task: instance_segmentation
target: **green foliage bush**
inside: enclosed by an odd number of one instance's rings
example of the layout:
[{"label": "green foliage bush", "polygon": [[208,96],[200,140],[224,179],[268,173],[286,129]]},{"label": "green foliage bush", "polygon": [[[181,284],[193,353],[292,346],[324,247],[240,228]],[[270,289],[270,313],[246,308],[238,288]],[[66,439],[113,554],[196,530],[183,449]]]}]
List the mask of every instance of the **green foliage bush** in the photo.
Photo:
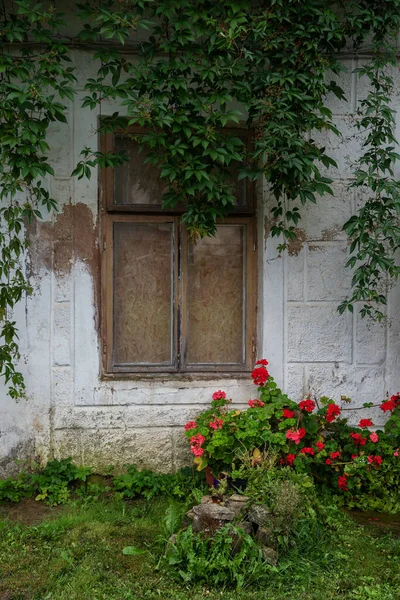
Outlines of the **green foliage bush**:
[{"label": "green foliage bush", "polygon": [[191,526],[177,533],[176,540],[168,545],[166,553],[166,564],[172,577],[185,583],[203,583],[217,587],[234,586],[238,588],[258,582],[265,577],[268,566],[263,557],[261,549],[252,537],[239,528],[229,524],[217,530],[211,539],[193,531]]},{"label": "green foliage bush", "polygon": [[175,498],[188,498],[193,493],[198,495],[199,490],[206,491],[204,475],[194,471],[190,468],[184,468],[174,474],[158,474],[148,470],[138,470],[135,465],[125,465],[125,473],[113,476],[109,475],[102,481],[102,476],[95,476],[96,482],[90,481],[94,478],[91,467],[79,467],[74,464],[71,458],[59,460],[51,460],[43,469],[34,464],[22,470],[18,476],[4,480],[0,480],[0,501],[18,502],[26,498],[33,498],[51,505],[63,504],[73,497],[77,497],[88,500],[96,500],[107,493],[114,494],[117,499],[131,499],[142,496],[148,500],[160,495]]},{"label": "green foliage bush", "polygon": [[[318,402],[308,398],[298,404],[289,399],[278,387],[266,369],[267,360],[259,360],[252,374],[254,383],[258,386],[259,398],[250,400],[248,410],[229,409],[230,401],[221,390],[214,393],[211,407],[185,426],[186,435],[189,440],[195,463],[200,470],[209,466],[217,477],[223,471],[241,478],[264,477],[268,487],[268,470],[263,470],[263,466],[275,456],[283,467],[287,466],[297,472],[311,475],[320,490],[324,485],[331,491],[338,502],[352,508],[371,509],[394,513],[400,511],[400,394],[395,394],[377,406],[390,416],[382,430],[372,431],[373,422],[369,419],[361,419],[358,427],[349,424],[344,411],[349,409],[349,398],[345,399],[341,408],[330,398],[320,398]],[[367,402],[361,412],[370,410],[372,404]]]}]

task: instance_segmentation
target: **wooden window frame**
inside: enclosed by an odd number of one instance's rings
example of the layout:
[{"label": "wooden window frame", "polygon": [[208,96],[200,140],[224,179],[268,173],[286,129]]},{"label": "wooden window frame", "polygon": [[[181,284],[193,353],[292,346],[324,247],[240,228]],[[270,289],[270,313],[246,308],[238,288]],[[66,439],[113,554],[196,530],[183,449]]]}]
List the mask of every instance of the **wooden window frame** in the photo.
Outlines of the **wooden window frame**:
[{"label": "wooden window frame", "polygon": [[[138,205],[117,205],[113,204],[114,186],[114,173],[112,168],[103,168],[100,173],[100,203],[101,221],[100,225],[101,247],[101,314],[100,323],[102,347],[102,375],[106,378],[153,378],[159,376],[171,378],[198,377],[245,376],[252,370],[256,356],[257,288],[257,246],[255,217],[249,214],[250,210],[239,211],[217,223],[221,225],[238,224],[245,225],[246,237],[244,249],[245,273],[245,292],[244,296],[245,334],[244,340],[245,358],[244,364],[205,364],[187,365],[188,315],[187,299],[188,251],[188,236],[179,216],[185,211],[180,207],[173,211],[163,211],[160,206]],[[113,266],[114,258],[113,229],[115,223],[173,223],[174,229],[173,318],[173,365],[115,365],[113,360],[114,344],[113,304],[114,282]],[[101,151],[111,151],[113,147],[113,135],[107,134],[100,138]],[[255,185],[251,184],[246,193],[251,200],[251,212],[254,212]],[[117,131],[116,134],[138,133],[144,131],[137,128],[132,128],[127,131]]]}]

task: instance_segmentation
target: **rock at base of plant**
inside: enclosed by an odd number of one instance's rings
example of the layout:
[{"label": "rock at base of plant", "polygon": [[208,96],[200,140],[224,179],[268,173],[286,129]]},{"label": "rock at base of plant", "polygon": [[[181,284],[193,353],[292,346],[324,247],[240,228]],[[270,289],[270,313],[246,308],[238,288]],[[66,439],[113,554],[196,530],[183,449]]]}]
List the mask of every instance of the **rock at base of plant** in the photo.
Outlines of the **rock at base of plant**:
[{"label": "rock at base of plant", "polygon": [[203,497],[201,500],[201,504],[208,504],[213,502],[212,496],[208,495],[204,496]]},{"label": "rock at base of plant", "polygon": [[255,537],[257,541],[258,541],[264,546],[266,546],[272,542],[272,534],[271,529],[268,529],[264,527],[260,526],[258,529]]},{"label": "rock at base of plant", "polygon": [[221,526],[227,522],[233,521],[236,515],[234,511],[224,506],[213,503],[206,503],[194,507],[187,515],[190,519],[192,516],[192,523],[193,531],[200,532],[198,531],[214,532]]},{"label": "rock at base of plant", "polygon": [[230,501],[234,502],[238,502],[245,503],[249,502],[250,498],[246,496],[238,494],[232,494],[229,498]]},{"label": "rock at base of plant", "polygon": [[246,503],[244,502],[233,501],[230,497],[225,503],[224,502],[225,507],[234,512],[234,513],[236,517],[238,516],[245,511],[246,507]]},{"label": "rock at base of plant", "polygon": [[237,527],[243,530],[246,534],[251,535],[253,530],[252,525],[250,522],[246,521],[242,521],[238,523],[237,522]]},{"label": "rock at base of plant", "polygon": [[271,514],[267,506],[263,505],[253,505],[250,509],[248,513],[247,520],[259,526],[263,526],[269,518]]},{"label": "rock at base of plant", "polygon": [[273,566],[276,566],[278,562],[278,555],[276,551],[273,548],[264,546],[262,548],[262,553],[265,561],[269,564]]}]

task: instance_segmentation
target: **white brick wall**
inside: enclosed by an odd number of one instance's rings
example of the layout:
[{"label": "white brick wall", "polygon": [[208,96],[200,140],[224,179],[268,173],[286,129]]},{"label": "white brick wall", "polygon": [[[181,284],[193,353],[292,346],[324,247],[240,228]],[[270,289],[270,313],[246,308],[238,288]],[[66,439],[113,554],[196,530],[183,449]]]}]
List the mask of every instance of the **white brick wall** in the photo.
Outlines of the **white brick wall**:
[{"label": "white brick wall", "polygon": [[[70,174],[84,145],[97,146],[95,131],[98,115],[80,107],[81,92],[69,108],[68,125],[54,125],[49,139],[56,176],[49,184],[60,205],[62,214],[51,216],[53,227],[40,229],[35,244],[44,251],[32,257],[32,281],[36,293],[17,309],[23,356],[21,367],[25,373],[29,399],[16,403],[7,397],[3,388],[0,394],[0,475],[8,471],[11,457],[37,453],[41,458],[71,456],[77,461],[103,468],[110,463],[121,465],[127,461],[167,471],[182,466],[187,456],[181,427],[186,420],[195,416],[209,401],[213,389],[224,389],[240,406],[254,395],[254,385],[249,381],[231,379],[199,382],[181,381],[103,381],[99,373],[99,346],[95,300],[96,283],[80,238],[79,224],[73,217],[73,207],[84,204],[92,221],[93,238],[97,236],[98,211],[97,180],[71,180]],[[388,310],[393,326],[368,325],[355,315],[338,316],[337,304],[349,292],[351,274],[344,269],[347,253],[347,239],[340,228],[356,208],[356,200],[345,184],[351,173],[350,164],[357,156],[360,146],[352,128],[357,100],[366,91],[349,72],[339,77],[348,99],[347,103],[330,99],[335,121],[344,135],[342,141],[327,133],[324,142],[341,169],[328,172],[334,179],[334,197],[325,196],[316,205],[310,204],[302,211],[303,219],[299,224],[302,242],[281,258],[276,259],[276,240],[266,239],[271,201],[266,191],[259,204],[259,274],[258,355],[268,357],[271,373],[294,399],[299,400],[306,394],[353,397],[357,402],[376,401],[399,388],[400,346],[400,288],[393,290]],[[97,68],[88,54],[76,51],[75,56],[81,83]],[[117,106],[102,106],[103,115],[115,111]],[[356,66],[356,60],[346,60],[349,71]],[[395,94],[393,102],[398,107],[400,98]],[[63,228],[57,225],[64,216]]]}]

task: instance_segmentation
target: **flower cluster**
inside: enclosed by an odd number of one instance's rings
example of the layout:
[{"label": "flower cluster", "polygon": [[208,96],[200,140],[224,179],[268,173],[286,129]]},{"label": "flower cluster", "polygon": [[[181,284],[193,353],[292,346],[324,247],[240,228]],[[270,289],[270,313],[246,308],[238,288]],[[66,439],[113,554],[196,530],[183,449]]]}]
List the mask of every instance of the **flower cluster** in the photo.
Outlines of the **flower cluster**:
[{"label": "flower cluster", "polygon": [[265,384],[269,377],[269,373],[265,367],[256,367],[252,372],[252,376],[254,384],[258,386],[262,386]]},{"label": "flower cluster", "polygon": [[285,409],[287,408],[283,409],[283,417],[287,419],[289,418],[293,418],[295,416],[295,412],[293,410]]},{"label": "flower cluster", "polygon": [[[226,392],[219,390],[213,393],[211,407],[196,418],[186,423],[185,430],[198,470],[210,465],[216,473],[239,467],[243,452],[258,453],[257,461],[252,461],[252,468],[257,468],[262,461],[263,449],[271,449],[278,454],[278,464],[315,476],[317,481],[324,482],[353,498],[369,486],[373,489],[372,478],[384,477],[388,470],[387,465],[393,465],[399,472],[400,486],[400,394],[394,395],[380,405],[383,412],[390,412],[391,416],[384,431],[372,431],[368,428],[375,426],[371,418],[361,418],[357,427],[348,425],[345,418],[336,419],[342,414],[340,406],[328,398],[317,400],[307,397],[298,404],[292,401],[279,389],[267,370],[268,361],[264,359],[257,362],[252,372],[252,379],[259,389],[259,398],[248,400],[248,410],[229,409]],[[379,468],[384,463],[387,469]]]},{"label": "flower cluster", "polygon": [[313,400],[308,398],[309,399],[304,400],[299,403],[299,407],[300,409],[306,411],[304,412],[312,413],[316,405],[314,401]]},{"label": "flower cluster", "polygon": [[328,406],[325,418],[328,423],[332,423],[334,421],[336,417],[340,415],[341,411],[339,407],[339,406],[334,403],[330,403]]},{"label": "flower cluster", "polygon": [[224,423],[223,419],[220,419],[216,418],[208,424],[210,428],[215,430],[220,429],[222,428]]},{"label": "flower cluster", "polygon": [[400,405],[400,391],[396,394],[391,396],[391,398],[380,405],[381,410],[385,412],[388,411],[392,412],[396,408]]},{"label": "flower cluster", "polygon": [[301,429],[295,430],[291,429],[286,432],[286,438],[292,441],[297,445],[299,444],[301,440],[305,437],[307,431],[303,428],[299,428]]},{"label": "flower cluster", "polygon": [[252,399],[254,400],[249,400],[248,403],[249,407],[252,408],[259,407],[263,407],[265,403],[258,399]]},{"label": "flower cluster", "polygon": [[226,399],[226,393],[220,389],[212,394],[212,400],[215,401],[223,399]]},{"label": "flower cluster", "polygon": [[190,438],[191,449],[192,455],[193,453],[195,457],[199,457],[203,455],[204,451],[205,450],[201,447],[204,442],[205,442],[206,438],[202,435],[200,434],[196,434],[198,435],[195,435]]}]

